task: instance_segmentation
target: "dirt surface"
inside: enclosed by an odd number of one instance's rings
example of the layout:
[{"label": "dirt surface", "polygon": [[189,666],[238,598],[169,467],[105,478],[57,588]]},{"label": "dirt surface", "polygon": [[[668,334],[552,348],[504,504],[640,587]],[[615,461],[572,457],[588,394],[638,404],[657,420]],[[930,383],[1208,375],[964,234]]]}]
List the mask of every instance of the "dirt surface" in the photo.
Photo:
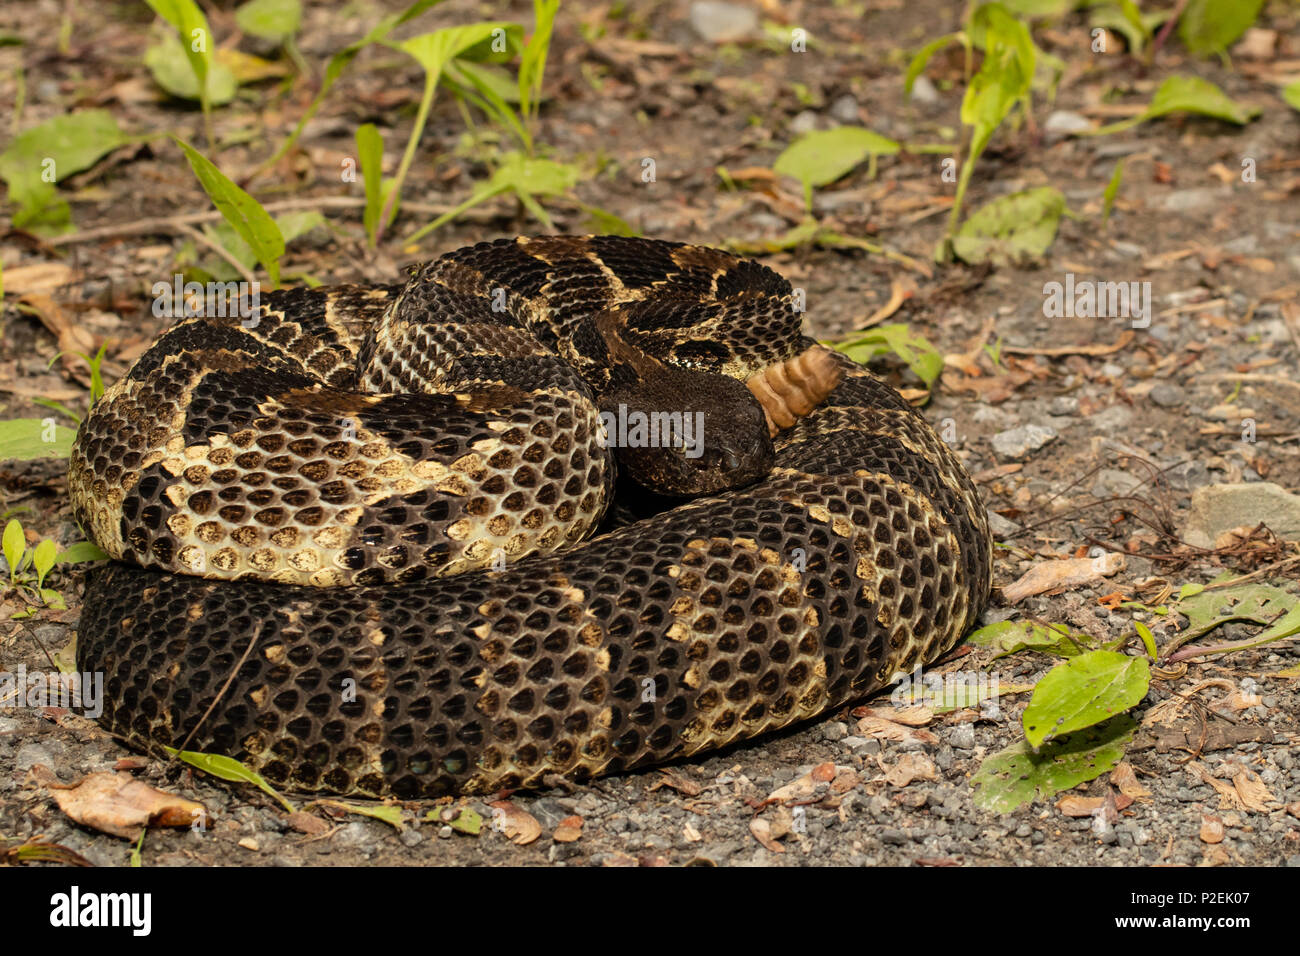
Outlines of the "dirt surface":
[{"label": "dirt surface", "polygon": [[[1277,31],[1278,45],[1265,59],[1194,60],[1172,39],[1149,69],[1125,54],[1094,55],[1080,14],[1036,32],[1038,43],[1068,64],[1055,101],[1035,97],[1035,123],[1000,131],[975,171],[966,208],[1033,185],[1060,188],[1073,211],[1042,262],[1018,267],[930,266],[954,194],[937,154],[883,157],[874,181],[865,166],[816,194],[822,222],[914,257],[919,268],[856,251],[806,247],[764,258],[808,293],[809,322],[819,336],[839,339],[882,307],[899,281],[915,289],[886,321],[907,323],[950,358],[925,412],[980,482],[1000,543],[994,582],[1004,587],[1044,560],[1112,552],[1126,556],[1117,574],[1006,605],[997,595],[985,618],[1057,621],[1107,641],[1148,623],[1163,646],[1184,622],[1124,606],[1231,570],[1297,586],[1296,546],[1264,533],[1228,551],[1184,547],[1192,492],[1216,484],[1300,486],[1300,115],[1281,101],[1274,76],[1300,70],[1297,8],[1274,2],[1258,26]],[[489,824],[475,837],[423,820],[429,806],[408,806],[404,828],[322,806],[291,817],[268,796],[151,759],[131,761],[138,778],[204,805],[207,828],[150,831],[142,848],[145,865],[531,864],[1231,864],[1300,865],[1300,701],[1297,642],[1162,665],[1135,717],[1141,725],[1125,758],[1145,796],[1105,775],[1069,794],[1097,800],[1103,811],[1070,817],[1052,795],[1000,816],[975,806],[971,779],[985,757],[1019,740],[1028,693],[1005,694],[997,707],[918,717],[919,727],[871,723],[892,713],[885,699],[728,752],[668,768],[508,798],[541,826],[539,838],[519,846]],[[774,239],[802,218],[796,184],[743,170],[768,166],[797,133],[851,122],[910,143],[936,143],[956,129],[963,81],[960,52],[934,60],[918,100],[904,101],[901,76],[911,50],[960,24],[960,4],[932,1],[760,5],[766,17],[806,29],[816,42],[803,54],[761,39],[713,45],[691,26],[688,3],[672,3],[566,4],[555,29],[538,138],[546,151],[587,168],[576,197],[620,216],[644,235],[713,244]],[[20,130],[74,108],[107,107],[129,131],[154,134],[64,183],[78,231],[207,213],[211,208],[166,132],[202,142],[200,113],[159,93],[139,60],[153,20],[142,3],[79,5],[66,51],[58,50],[62,3],[43,0],[0,10],[0,33],[18,34],[24,45],[0,47],[0,102],[17,102],[17,66],[25,75]],[[3,418],[45,417],[39,397],[86,409],[86,365],[52,360],[59,348],[108,346],[105,379],[117,377],[163,324],[149,312],[150,288],[196,256],[192,237],[162,226],[53,245],[11,229],[0,243],[6,273],[43,262],[70,267],[50,294],[64,322],[5,298],[0,366]],[[55,805],[52,789],[131,756],[90,721],[60,710],[7,706],[0,714],[0,835],[9,847],[40,836],[103,866],[127,863],[132,843],[74,823]],[[261,201],[361,196],[361,183],[339,182],[358,124],[378,123],[395,166],[421,92],[420,72],[396,52],[370,49],[347,72],[290,156],[247,186]],[[394,281],[401,265],[484,239],[540,231],[514,201],[492,201],[415,244],[366,249],[357,208],[324,208],[330,223],[291,245],[284,273],[328,281]],[[461,200],[486,173],[451,98],[440,95],[414,165],[398,237]],[[291,130],[311,97],[310,84],[256,83],[214,114],[221,168],[237,180],[251,173]],[[1245,127],[1179,116],[1096,138],[1062,138],[1046,120],[1057,111],[1104,123],[1135,112],[1169,74],[1198,74],[1263,114]],[[54,574],[69,609],[10,620],[26,603],[11,590],[0,613],[0,667],[45,670],[72,638],[80,608],[80,573]],[[34,533],[66,545],[84,539],[70,518],[61,461],[0,465],[4,507]],[[1151,325],[1135,330],[1129,318],[1049,318],[1044,283],[1081,279],[1151,283]],[[298,46],[318,66],[397,4],[309,4]],[[1045,654],[957,650],[938,669],[1029,686],[1058,661]],[[419,19],[418,30],[496,17],[531,24],[531,5],[451,2]],[[548,205],[558,231],[590,232],[587,215],[573,203]],[[1103,192],[1120,157],[1127,167],[1108,225],[1102,222]],[[219,39],[235,36],[228,4],[208,9]],[[919,384],[897,361],[872,365],[903,388]],[[1258,628],[1229,624],[1214,640],[1244,639]],[[492,822],[487,800],[448,803],[470,807]],[[643,181],[644,158],[654,159],[655,182]],[[792,782],[785,801],[763,801]]]}]

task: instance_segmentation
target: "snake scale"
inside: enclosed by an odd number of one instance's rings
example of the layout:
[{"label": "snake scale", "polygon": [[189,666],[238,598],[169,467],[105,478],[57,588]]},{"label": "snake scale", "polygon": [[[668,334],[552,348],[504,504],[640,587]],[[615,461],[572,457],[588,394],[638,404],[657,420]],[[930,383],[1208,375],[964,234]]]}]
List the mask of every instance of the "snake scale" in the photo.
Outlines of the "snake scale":
[{"label": "snake scale", "polygon": [[[805,338],[793,288],[770,268],[705,247],[629,237],[540,237],[480,243],[412,268],[404,284],[269,291],[255,317],[180,317],[94,405],[75,439],[69,482],[76,518],[113,560],[90,574],[78,636],[78,668],[105,673],[103,726],[137,748],[169,746],[234,756],[278,787],[311,792],[421,798],[535,785],[554,773],[577,781],[720,748],[860,699],[951,648],[974,622],[990,592],[991,541],[977,491],[957,459],[906,400],[863,368]],[[815,392],[805,381],[830,368],[829,384],[799,408],[769,399]],[[624,425],[640,414],[663,426],[657,444]]]}]

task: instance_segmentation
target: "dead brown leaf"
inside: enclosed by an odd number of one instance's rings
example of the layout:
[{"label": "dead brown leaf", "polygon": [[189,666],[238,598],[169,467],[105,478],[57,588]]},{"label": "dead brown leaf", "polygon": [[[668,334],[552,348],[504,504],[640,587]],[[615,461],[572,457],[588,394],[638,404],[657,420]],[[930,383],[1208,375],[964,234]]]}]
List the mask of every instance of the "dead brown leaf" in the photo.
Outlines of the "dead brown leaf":
[{"label": "dead brown leaf", "polygon": [[573,843],[582,837],[584,821],[582,817],[576,815],[572,815],[560,821],[553,835],[553,841],[560,843]]},{"label": "dead brown leaf", "polygon": [[1119,788],[1120,792],[1131,799],[1145,799],[1152,795],[1138,780],[1132,765],[1127,762],[1121,762],[1110,775],[1110,782]]},{"label": "dead brown leaf", "polygon": [[1002,595],[1007,604],[1015,604],[1027,597],[1062,588],[1078,587],[1117,573],[1125,567],[1126,561],[1123,554],[1111,552],[1095,558],[1077,558],[1049,560],[1032,567],[1014,583],[1002,589]]},{"label": "dead brown leaf", "polygon": [[517,845],[526,845],[538,839],[543,830],[537,819],[508,800],[501,800],[488,804],[491,808],[502,811],[503,815],[501,821],[506,836]]},{"label": "dead brown leaf", "polygon": [[58,806],[68,817],[81,824],[123,838],[133,840],[138,838],[143,827],[187,827],[207,813],[203,805],[153,788],[124,773],[99,772],[90,774],[73,785],[50,784],[49,788]]},{"label": "dead brown leaf", "polygon": [[899,759],[886,773],[885,779],[891,786],[900,787],[906,787],[916,780],[937,780],[938,776],[936,767],[932,760],[923,754],[915,753],[905,753]]},{"label": "dead brown leaf", "polygon": [[1200,839],[1207,844],[1220,844],[1224,838],[1224,825],[1222,819],[1215,815],[1203,814],[1200,829]]},{"label": "dead brown leaf", "polygon": [[756,817],[750,821],[750,831],[760,844],[773,853],[784,853],[786,849],[772,836],[772,827],[768,820],[762,817]]},{"label": "dead brown leaf", "polygon": [[1254,812],[1267,812],[1272,804],[1277,804],[1277,799],[1262,781],[1259,776],[1244,765],[1238,764],[1233,777],[1233,784],[1237,795],[1245,809]]}]

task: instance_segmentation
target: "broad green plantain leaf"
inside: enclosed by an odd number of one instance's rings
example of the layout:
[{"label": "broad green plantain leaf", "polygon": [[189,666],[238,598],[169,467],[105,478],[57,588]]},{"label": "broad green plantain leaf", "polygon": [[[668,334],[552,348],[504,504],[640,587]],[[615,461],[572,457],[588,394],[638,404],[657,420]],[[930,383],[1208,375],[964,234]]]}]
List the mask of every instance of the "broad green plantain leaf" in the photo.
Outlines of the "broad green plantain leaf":
[{"label": "broad green plantain leaf", "polygon": [[1265,0],[1190,0],[1179,19],[1178,26],[1179,37],[1192,53],[1200,55],[1223,53],[1256,21]]},{"label": "broad green plantain leaf", "polygon": [[75,173],[89,168],[110,152],[131,141],[108,111],[96,109],[77,112],[53,118],[16,136],[0,156],[0,177],[7,181],[9,202],[14,206],[13,225],[44,235],[66,230],[71,225],[68,204],[57,196],[56,184]]},{"label": "broad green plantain leaf", "polygon": [[862,127],[844,126],[824,131],[814,131],[803,135],[780,154],[773,166],[775,172],[798,179],[803,185],[806,202],[811,202],[811,188],[829,184],[841,178],[862,162],[876,156],[897,154],[901,148],[899,143]]},{"label": "broad green plantain leaf", "polygon": [[44,579],[55,563],[57,552],[57,545],[52,539],[46,538],[39,542],[33,551],[32,560],[32,566],[37,575],[37,588],[42,588],[44,584]]},{"label": "broad green plantain leaf", "polygon": [[971,781],[976,790],[974,800],[976,806],[994,813],[1008,813],[1022,805],[1094,779],[1114,769],[1120,762],[1138,724],[1129,715],[1121,715],[1099,726],[1091,727],[1052,742],[1034,753],[1025,739],[986,758]]},{"label": "broad green plantain leaf", "polygon": [[272,42],[279,43],[291,36],[298,30],[301,24],[301,6],[299,0],[251,0],[236,11],[235,20],[241,30]]},{"label": "broad green plantain leaf", "polygon": [[110,559],[109,555],[92,542],[87,541],[74,544],[59,553],[56,559],[56,564],[71,564]]},{"label": "broad green plantain leaf", "polygon": [[977,630],[966,639],[971,645],[989,648],[995,652],[995,659],[1024,650],[1055,654],[1064,657],[1074,657],[1087,650],[1092,642],[1088,635],[1080,633],[1072,633],[1065,624],[1044,624],[1021,620],[998,622]]},{"label": "broad green plantain leaf", "polygon": [[[163,34],[145,50],[144,62],[158,85],[169,94],[182,99],[202,100],[199,82],[179,38],[169,31]],[[228,67],[214,59],[209,63],[206,73],[206,91],[210,105],[222,105],[234,99],[238,86],[235,76]]]},{"label": "broad green plantain leaf", "polygon": [[0,544],[6,562],[8,566],[8,572],[11,578],[17,574],[26,548],[25,536],[20,522],[16,519],[10,519],[6,524]]},{"label": "broad green plantain leaf", "polygon": [[1066,209],[1065,196],[1053,187],[1039,187],[995,199],[983,206],[964,221],[953,241],[953,250],[958,257],[969,263],[989,262],[998,265],[1015,264],[1042,257],[1054,241],[1061,217]]},{"label": "broad green plantain leaf", "polygon": [[76,431],[54,423],[49,419],[12,419],[0,421],[0,461],[15,460],[32,460],[42,458],[67,458],[70,453]]},{"label": "broad green plantain leaf", "polygon": [[1075,134],[1081,136],[1104,135],[1129,129],[1144,122],[1177,112],[1188,112],[1244,126],[1260,114],[1261,108],[1243,106],[1230,98],[1216,85],[1199,77],[1182,75],[1168,77],[1157,90],[1148,108],[1141,115],[1096,129],[1081,131]]},{"label": "broad green plantain leaf", "polygon": [[857,337],[829,344],[837,351],[844,353],[860,364],[865,364],[875,357],[885,354],[896,354],[930,389],[943,370],[943,357],[933,345],[922,335],[911,332],[905,323],[893,323],[874,328]]},{"label": "broad green plantain leaf", "polygon": [[1061,736],[1106,721],[1139,703],[1146,694],[1149,686],[1149,665],[1146,659],[1105,650],[1097,650],[1085,653],[1056,666],[1037,684],[1034,694],[1022,717],[1027,741],[1033,748]]}]

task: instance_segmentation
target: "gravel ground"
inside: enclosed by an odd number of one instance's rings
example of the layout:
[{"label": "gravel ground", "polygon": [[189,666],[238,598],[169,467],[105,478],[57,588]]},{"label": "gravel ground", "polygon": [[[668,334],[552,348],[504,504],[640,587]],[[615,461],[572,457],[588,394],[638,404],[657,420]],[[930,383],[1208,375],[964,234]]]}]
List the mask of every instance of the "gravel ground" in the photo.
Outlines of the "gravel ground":
[{"label": "gravel ground", "polygon": [[[1192,494],[1232,483],[1268,502],[1265,482],[1300,490],[1300,230],[1300,167],[1294,159],[1300,122],[1261,78],[1267,66],[1243,57],[1234,71],[1166,49],[1149,75],[1124,57],[1088,62],[1085,21],[1070,18],[1042,42],[1071,65],[1055,104],[1038,103],[1039,129],[1000,134],[975,173],[967,208],[1017,189],[1054,184],[1082,219],[1065,221],[1044,262],[1020,269],[939,268],[894,314],[950,355],[973,352],[980,374],[967,376],[953,361],[925,411],[980,481],[1000,542],[995,582],[1003,587],[1046,558],[1085,554],[1095,541],[1126,552],[1126,566],[1111,578],[1006,605],[996,597],[985,622],[1026,618],[1065,622],[1100,639],[1118,638],[1144,619],[1163,642],[1178,623],[1098,600],[1118,592],[1135,601],[1230,570],[1250,571],[1288,553],[1283,543],[1258,556],[1163,560],[1194,527]],[[1050,797],[998,816],[975,806],[971,780],[985,757],[1019,740],[1027,694],[1002,696],[997,712],[958,710],[884,739],[870,717],[891,714],[881,699],[740,748],[654,771],[509,797],[511,810],[536,819],[541,835],[522,846],[494,827],[488,802],[459,800],[489,821],[477,837],[422,819],[429,807],[408,807],[404,828],[325,806],[294,816],[251,787],[220,784],[180,766],[133,758],[140,779],[205,805],[206,830],[150,831],[143,847],[145,865],[496,864],[531,865],[1058,865],[1243,864],[1300,866],[1300,706],[1294,641],[1163,670],[1135,715],[1142,724],[1125,758],[1146,794],[1131,802],[1104,776],[1068,795],[1114,799],[1114,812],[1072,818]],[[720,190],[715,167],[767,166],[798,131],[852,121],[915,143],[956,122],[961,64],[938,61],[915,104],[902,105],[899,42],[911,48],[957,25],[956,4],[868,3],[869,12],[810,4],[793,11],[827,47],[802,59],[757,45],[712,47],[698,36],[713,27],[685,2],[652,3],[617,20],[588,5],[560,16],[541,138],[563,156],[600,151],[611,163],[578,191],[652,235],[705,242],[775,236],[793,223],[789,194]],[[0,710],[0,835],[11,843],[40,836],[104,866],[127,863],[130,843],[72,823],[55,805],[48,782],[111,769],[130,755],[88,721],[60,711]],[[109,5],[82,14],[97,42],[80,67],[53,55],[28,93],[28,122],[38,122],[72,102],[105,102],[135,128],[195,127],[195,115],[116,86],[141,75],[135,61],[148,18],[114,18]],[[864,234],[926,260],[947,216],[910,217],[934,196],[952,195],[931,155],[883,160],[877,182],[861,170],[819,194],[817,210],[851,234]],[[139,287],[169,264],[173,245],[138,237],[74,246],[88,329],[140,344],[157,329]],[[1109,88],[1140,104],[1173,71],[1196,72],[1265,112],[1244,129],[1192,118],[1146,124],[1114,136],[1068,140],[1052,132],[1095,112]],[[899,267],[882,258],[811,247],[766,259],[807,291],[815,331],[836,338],[887,300]],[[74,206],[80,229],[206,207],[175,158],[158,147],[122,158],[92,184],[106,192]],[[283,171],[302,190],[348,149],[356,123],[414,102],[417,75],[350,72],[306,135],[303,163]],[[479,240],[534,229],[504,203],[452,225],[419,251],[366,255],[353,240],[323,238],[303,246],[301,268],[338,279],[395,275],[397,264]],[[1068,275],[1152,283],[1152,325],[1125,339],[1128,321],[1047,318],[1043,285]],[[5,417],[41,414],[27,400],[69,384],[47,365],[57,347],[51,334],[6,300],[0,378],[25,386],[8,396]],[[60,465],[4,466],[5,506],[30,508],[25,524],[66,544],[81,539],[68,514]],[[0,666],[40,669],[69,642],[80,608],[76,575],[62,579],[69,611],[0,624]],[[957,651],[939,669],[957,675],[995,674],[1003,687],[1035,682],[1056,660],[1028,652],[993,661],[986,650]],[[446,159],[413,179],[413,202],[463,196],[477,170],[472,161]],[[29,38],[28,57],[53,45],[61,3],[38,2],[0,26]],[[303,52],[315,62],[361,30],[309,8]],[[462,129],[454,109],[440,102],[424,148],[450,153]],[[1099,226],[1102,193],[1119,157],[1129,160],[1109,228]],[[1300,57],[1294,13],[1274,12],[1280,59]],[[261,116],[277,143],[301,108],[271,104]],[[439,26],[483,15],[471,3],[448,2],[429,21]],[[10,237],[1,248],[7,268],[43,253]],[[1244,769],[1269,795],[1254,805],[1232,792]],[[266,147],[227,153],[223,166],[252,168]],[[643,155],[656,157],[660,180],[647,190],[637,175]],[[1102,499],[1134,494],[1129,511],[1155,518],[1150,529]],[[14,48],[0,48],[0,100],[6,97]],[[83,76],[105,70],[107,93],[91,95]],[[902,387],[918,384],[886,360],[877,367]],[[245,113],[218,113],[218,127],[233,135]],[[1215,639],[1245,638],[1254,629],[1230,624]],[[582,232],[581,216],[559,213],[559,227]],[[1241,158],[1255,160],[1257,180],[1240,181]],[[1002,343],[997,368],[978,348]],[[1257,423],[1256,441],[1243,441],[1243,418]],[[512,2],[508,15],[527,21],[527,6]],[[1062,346],[1091,346],[1073,354],[1040,354]],[[579,19],[601,36],[580,42]],[[1268,504],[1279,534],[1286,509]]]}]

